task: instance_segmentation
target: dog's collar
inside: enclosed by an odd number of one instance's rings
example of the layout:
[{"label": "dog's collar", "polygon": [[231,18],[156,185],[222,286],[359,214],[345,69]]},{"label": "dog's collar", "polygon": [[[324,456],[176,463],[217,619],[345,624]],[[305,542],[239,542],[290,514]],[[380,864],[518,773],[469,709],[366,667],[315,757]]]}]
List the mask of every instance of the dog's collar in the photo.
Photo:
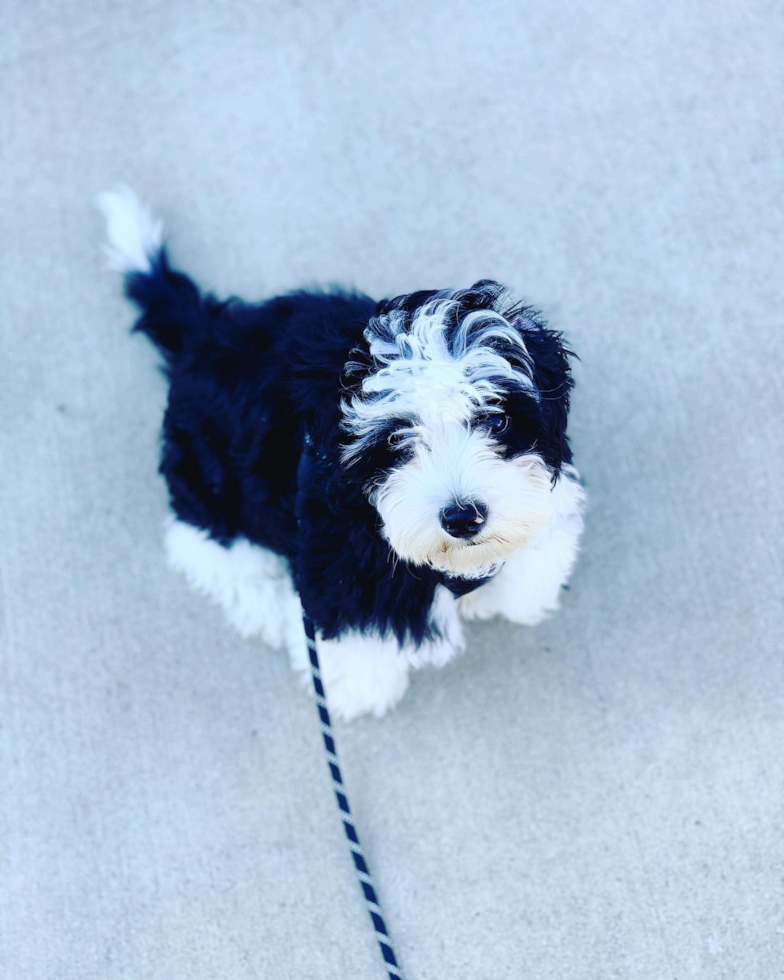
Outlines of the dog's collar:
[{"label": "dog's collar", "polygon": [[487,575],[479,578],[466,578],[458,576],[453,576],[441,571],[435,571],[436,578],[443,585],[457,598],[461,597],[475,590],[493,579],[498,573],[503,565],[503,561],[499,563],[491,569]]}]

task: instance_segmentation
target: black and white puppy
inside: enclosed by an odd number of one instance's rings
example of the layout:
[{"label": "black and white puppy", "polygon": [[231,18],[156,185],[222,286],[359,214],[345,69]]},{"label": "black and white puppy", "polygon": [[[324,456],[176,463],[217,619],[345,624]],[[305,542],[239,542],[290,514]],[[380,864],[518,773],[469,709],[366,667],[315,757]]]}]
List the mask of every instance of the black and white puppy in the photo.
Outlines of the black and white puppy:
[{"label": "black and white puppy", "polygon": [[99,197],[108,225],[110,266],[124,274],[126,295],[142,310],[136,327],[157,345],[165,359],[170,389],[163,427],[161,472],[167,481],[173,515],[165,532],[169,561],[199,589],[219,602],[240,632],[289,649],[294,667],[308,683],[308,666],[301,615],[303,607],[317,626],[323,674],[331,708],[346,720],[368,712],[380,716],[399,701],[407,687],[410,668],[443,665],[465,646],[459,619],[504,616],[517,623],[534,624],[555,609],[576,557],[582,526],[583,497],[566,435],[570,388],[569,351],[531,308],[514,302],[499,284],[485,279],[464,290],[422,291],[378,303],[355,291],[298,291],[253,304],[204,296],[188,277],[170,267],[160,225],[126,188]]}]

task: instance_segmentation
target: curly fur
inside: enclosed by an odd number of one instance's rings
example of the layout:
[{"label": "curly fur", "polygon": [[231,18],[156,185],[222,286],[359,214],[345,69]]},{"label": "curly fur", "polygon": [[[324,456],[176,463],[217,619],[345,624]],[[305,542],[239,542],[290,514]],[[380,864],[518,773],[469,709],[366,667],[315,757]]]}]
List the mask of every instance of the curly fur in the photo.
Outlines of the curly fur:
[{"label": "curly fur", "polygon": [[[108,217],[111,264],[125,274],[125,293],[141,310],[135,329],[147,335],[163,354],[170,393],[163,423],[161,468],[178,525],[171,534],[173,562],[185,569],[190,551],[202,544],[242,558],[245,569],[268,567],[249,556],[248,547],[267,549],[287,562],[301,604],[316,623],[322,642],[350,636],[394,637],[414,665],[429,658],[415,652],[444,638],[445,582],[456,597],[496,569],[505,558],[538,542],[549,523],[560,518],[554,488],[571,485],[572,514],[580,513],[582,496],[575,481],[566,429],[570,390],[569,349],[532,308],[514,302],[501,285],[484,279],[468,289],[418,292],[379,302],[351,289],[300,290],[255,303],[204,295],[189,277],[171,267],[160,228],[129,191],[103,195],[99,202]],[[439,523],[439,511],[450,498],[482,501],[490,509],[486,527],[473,541],[455,541]],[[231,598],[234,622],[255,624],[259,616],[243,607],[253,591],[224,580],[229,567],[207,572],[211,559],[206,551],[190,577],[201,588]],[[554,577],[568,574],[576,549],[576,543]],[[306,434],[313,443],[305,465],[301,465]],[[473,600],[472,615],[482,616],[481,604]],[[191,538],[179,528],[199,530]]]}]

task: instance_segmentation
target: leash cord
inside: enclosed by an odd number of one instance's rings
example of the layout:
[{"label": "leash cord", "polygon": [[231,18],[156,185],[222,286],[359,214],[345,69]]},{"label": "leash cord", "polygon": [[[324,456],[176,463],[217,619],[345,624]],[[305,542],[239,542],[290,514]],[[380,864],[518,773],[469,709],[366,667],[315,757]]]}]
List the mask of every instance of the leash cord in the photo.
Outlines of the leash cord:
[{"label": "leash cord", "polygon": [[338,761],[330,716],[327,705],[316,646],[315,628],[312,621],[307,615],[303,616],[314,690],[328,766],[332,778],[334,791],[354,865],[365,900],[389,980],[402,980],[402,975],[394,952],[371,876],[354,823]]}]

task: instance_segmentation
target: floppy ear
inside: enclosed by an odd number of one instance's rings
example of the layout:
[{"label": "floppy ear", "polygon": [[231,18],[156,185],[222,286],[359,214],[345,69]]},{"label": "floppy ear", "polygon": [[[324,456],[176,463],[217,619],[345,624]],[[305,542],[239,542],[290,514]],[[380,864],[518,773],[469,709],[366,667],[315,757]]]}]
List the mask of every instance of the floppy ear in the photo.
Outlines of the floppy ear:
[{"label": "floppy ear", "polygon": [[530,310],[521,310],[515,321],[523,336],[533,363],[533,380],[539,393],[539,404],[544,432],[551,458],[550,462],[557,473],[564,464],[571,464],[572,456],[566,433],[571,391],[574,383],[571,374],[569,359],[576,356],[566,345],[561,333],[548,328],[535,312]]}]

